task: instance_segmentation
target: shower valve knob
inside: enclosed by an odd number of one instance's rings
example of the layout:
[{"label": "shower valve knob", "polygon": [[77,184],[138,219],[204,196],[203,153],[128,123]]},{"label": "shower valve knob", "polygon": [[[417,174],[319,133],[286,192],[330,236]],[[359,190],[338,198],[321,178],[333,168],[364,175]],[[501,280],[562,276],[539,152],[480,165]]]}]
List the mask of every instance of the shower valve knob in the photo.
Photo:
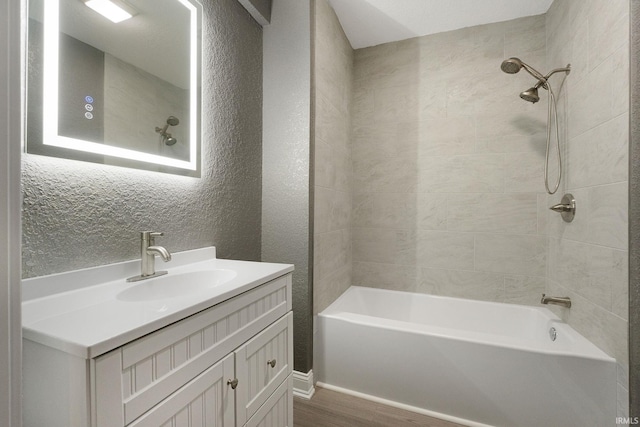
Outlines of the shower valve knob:
[{"label": "shower valve knob", "polygon": [[557,204],[549,208],[554,211],[561,213],[562,219],[566,222],[570,222],[574,219],[576,210],[576,202],[574,198],[571,194],[565,194],[562,199],[560,204]]}]

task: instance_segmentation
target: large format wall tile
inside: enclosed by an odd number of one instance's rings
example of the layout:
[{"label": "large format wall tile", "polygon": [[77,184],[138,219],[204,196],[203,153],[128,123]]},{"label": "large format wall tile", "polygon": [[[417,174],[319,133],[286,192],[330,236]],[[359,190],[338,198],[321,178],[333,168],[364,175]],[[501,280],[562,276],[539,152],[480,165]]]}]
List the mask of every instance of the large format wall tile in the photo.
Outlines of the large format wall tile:
[{"label": "large format wall tile", "polygon": [[316,234],[314,240],[314,279],[321,280],[337,270],[347,267],[351,262],[351,235],[350,230],[338,230],[325,233]]},{"label": "large format wall tile", "polygon": [[504,191],[504,156],[500,154],[489,154],[485,155],[469,155],[445,157],[422,157],[419,169],[419,181],[417,186],[418,192],[431,192],[435,193],[442,192],[450,193],[459,192],[485,193],[500,192]]},{"label": "large format wall tile", "polygon": [[569,104],[569,137],[572,138],[585,132],[609,120],[613,117],[612,111],[613,97],[613,87],[611,77],[613,70],[613,62],[610,57],[599,65],[584,78],[578,82],[568,79],[567,86],[570,91]]},{"label": "large format wall tile", "polygon": [[315,54],[313,63],[315,80],[312,84],[315,117],[313,122],[314,144],[313,162],[314,180],[313,202],[314,268],[313,280],[314,300],[314,314],[325,308],[351,285],[352,266],[351,262],[352,240],[351,234],[353,173],[351,147],[353,91],[353,51],[330,4],[325,0],[314,1],[315,30],[313,36]]},{"label": "large format wall tile", "polygon": [[527,305],[538,305],[545,290],[546,284],[546,277],[537,277],[513,275],[506,275],[504,285],[505,289],[504,302]]},{"label": "large format wall tile", "polygon": [[349,228],[351,224],[351,215],[352,211],[351,202],[351,194],[322,187],[316,185],[315,192],[314,217],[314,228],[317,233],[321,233]]},{"label": "large format wall tile", "polygon": [[[413,253],[417,264],[426,267],[456,269],[473,269],[474,261],[474,238],[473,234],[467,233],[460,233],[437,231],[417,230],[415,239],[415,243],[411,246],[412,242],[408,242],[408,246],[405,250]],[[408,253],[405,258],[411,258],[412,254]]]},{"label": "large format wall tile", "polygon": [[626,181],[628,176],[628,114],[623,114],[577,137],[570,140],[568,147],[568,157],[566,158],[567,180],[569,188],[574,188]]},{"label": "large format wall tile", "polygon": [[428,268],[422,268],[420,274],[418,287],[419,291],[436,295],[492,301],[502,301],[504,296],[504,279],[502,275],[493,273],[465,270],[451,270]]},{"label": "large format wall tile", "polygon": [[394,264],[359,262],[353,262],[353,285],[405,291],[411,291],[415,292],[417,288],[417,282],[420,272],[420,268],[415,266],[400,265]]},{"label": "large format wall tile", "polygon": [[447,230],[505,233],[535,234],[537,230],[537,194],[522,194],[451,194],[448,199]]},{"label": "large format wall tile", "polygon": [[519,235],[477,234],[475,245],[475,266],[477,270],[534,276],[545,276],[547,251],[547,242],[545,237],[541,236]]},{"label": "large format wall tile", "polygon": [[588,188],[589,227],[590,231],[588,241],[595,244],[626,250],[628,249],[628,187],[627,182],[622,182],[617,184],[598,186]]}]

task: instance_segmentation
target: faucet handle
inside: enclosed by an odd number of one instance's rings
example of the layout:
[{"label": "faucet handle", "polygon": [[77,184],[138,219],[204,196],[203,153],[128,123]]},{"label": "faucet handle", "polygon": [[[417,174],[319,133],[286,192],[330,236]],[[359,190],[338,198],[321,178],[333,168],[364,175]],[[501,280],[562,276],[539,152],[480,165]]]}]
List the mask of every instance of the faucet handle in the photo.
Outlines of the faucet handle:
[{"label": "faucet handle", "polygon": [[164,236],[164,233],[162,232],[148,232],[148,242],[150,246],[156,245],[155,244],[155,238]]},{"label": "faucet handle", "polygon": [[160,232],[145,231],[141,232],[141,239],[143,242],[147,242],[147,246],[155,245],[154,241],[155,237],[160,237],[164,235],[164,233]]}]

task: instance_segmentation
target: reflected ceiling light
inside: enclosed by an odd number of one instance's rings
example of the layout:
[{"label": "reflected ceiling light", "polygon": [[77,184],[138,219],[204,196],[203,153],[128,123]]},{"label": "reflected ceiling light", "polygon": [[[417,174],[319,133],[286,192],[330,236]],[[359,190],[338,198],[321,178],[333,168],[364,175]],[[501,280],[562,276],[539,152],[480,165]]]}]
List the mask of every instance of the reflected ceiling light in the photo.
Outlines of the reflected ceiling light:
[{"label": "reflected ceiling light", "polygon": [[118,23],[132,17],[135,13],[131,8],[121,2],[112,0],[86,0],[84,4],[105,17],[115,23]]}]

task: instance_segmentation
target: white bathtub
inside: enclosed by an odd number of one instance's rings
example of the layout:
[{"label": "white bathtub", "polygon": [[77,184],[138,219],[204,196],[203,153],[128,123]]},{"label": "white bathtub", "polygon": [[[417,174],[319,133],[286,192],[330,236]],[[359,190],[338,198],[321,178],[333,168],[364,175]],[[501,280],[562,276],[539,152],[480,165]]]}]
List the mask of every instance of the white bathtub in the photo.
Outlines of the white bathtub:
[{"label": "white bathtub", "polygon": [[[502,304],[358,287],[352,287],[318,316],[314,370],[320,385],[373,399],[470,426],[541,427],[602,427],[615,425],[616,403],[616,360],[608,356],[545,308]],[[553,342],[548,331],[555,327],[557,339]]]}]

